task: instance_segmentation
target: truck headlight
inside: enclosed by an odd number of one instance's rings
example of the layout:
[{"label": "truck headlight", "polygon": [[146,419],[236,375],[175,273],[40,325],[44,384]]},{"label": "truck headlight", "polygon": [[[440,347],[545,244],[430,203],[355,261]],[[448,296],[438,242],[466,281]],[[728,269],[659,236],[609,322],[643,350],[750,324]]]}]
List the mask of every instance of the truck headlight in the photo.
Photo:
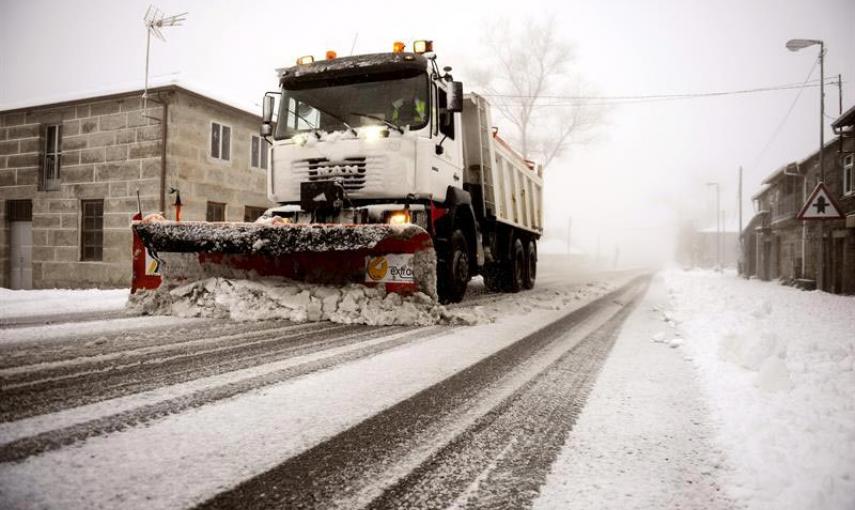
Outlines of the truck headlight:
[{"label": "truck headlight", "polygon": [[387,214],[387,223],[391,225],[406,225],[411,223],[411,218],[410,211],[406,210],[400,211],[394,211]]},{"label": "truck headlight", "polygon": [[361,128],[360,133],[365,139],[370,141],[377,140],[383,138],[388,137],[389,133],[388,129],[385,126],[374,125]]}]

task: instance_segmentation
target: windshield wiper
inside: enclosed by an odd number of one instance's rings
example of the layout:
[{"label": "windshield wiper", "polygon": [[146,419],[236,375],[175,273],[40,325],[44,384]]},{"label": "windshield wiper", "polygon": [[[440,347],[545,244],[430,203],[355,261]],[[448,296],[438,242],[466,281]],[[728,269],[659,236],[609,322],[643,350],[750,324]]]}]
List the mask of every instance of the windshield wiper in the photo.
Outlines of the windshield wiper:
[{"label": "windshield wiper", "polygon": [[389,127],[395,129],[403,135],[404,131],[402,127],[387,120],[383,118],[373,115],[364,113],[356,112],[350,112],[351,115],[356,115],[368,118],[379,121],[385,123]]},{"label": "windshield wiper", "polygon": [[295,116],[306,123],[310,128],[317,139],[321,139],[321,135],[317,132],[318,128],[311,122],[305,118],[295,111],[288,109],[288,113],[294,114]]},{"label": "windshield wiper", "polygon": [[311,107],[337,120],[349,129],[354,136],[358,136],[358,134],[354,128],[350,125],[340,116],[326,110],[320,108],[312,104]]}]

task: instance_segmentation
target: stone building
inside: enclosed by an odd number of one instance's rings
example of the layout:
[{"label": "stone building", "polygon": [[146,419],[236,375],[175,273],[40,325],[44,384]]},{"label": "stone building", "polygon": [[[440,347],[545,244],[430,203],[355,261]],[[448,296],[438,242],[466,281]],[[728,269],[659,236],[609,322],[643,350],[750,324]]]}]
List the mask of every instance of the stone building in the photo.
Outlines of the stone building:
[{"label": "stone building", "polygon": [[181,220],[238,221],[255,218],[270,205],[266,193],[266,169],[269,160],[265,142],[258,136],[260,117],[251,110],[203,95],[182,84],[171,84],[151,89],[145,104],[138,89],[0,111],[0,286],[13,288],[94,287],[129,287],[131,275],[131,219],[141,206],[143,213],[162,212],[169,218],[174,218],[175,190],[179,191],[183,205]]},{"label": "stone building", "polygon": [[[796,216],[819,180],[819,150],[801,161],[784,165],[766,178],[761,189],[753,196],[756,214],[742,233],[743,274],[767,280],[775,279],[809,288],[816,287],[816,274],[820,237],[817,223],[796,220]],[[825,185],[842,210],[845,219],[824,221],[823,229],[825,290],[832,293],[855,294],[855,126],[855,106],[831,124],[838,136],[824,146]]]}]

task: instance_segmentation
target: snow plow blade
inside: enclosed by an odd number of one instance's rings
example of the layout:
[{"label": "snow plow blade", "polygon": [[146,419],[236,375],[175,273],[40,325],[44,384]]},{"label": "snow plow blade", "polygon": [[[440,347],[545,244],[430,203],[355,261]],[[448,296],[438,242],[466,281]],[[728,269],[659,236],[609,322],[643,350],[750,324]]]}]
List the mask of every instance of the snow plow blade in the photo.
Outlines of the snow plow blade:
[{"label": "snow plow blade", "polygon": [[239,279],[254,279],[268,277],[280,277],[302,282],[335,285],[361,283],[369,286],[384,285],[387,291],[405,294],[420,292],[436,298],[435,255],[430,235],[418,225],[395,226],[383,224],[346,225],[312,224],[214,223],[204,222],[136,221],[131,225],[134,232],[134,269],[132,291],[164,287],[168,290],[196,281],[215,276]]}]

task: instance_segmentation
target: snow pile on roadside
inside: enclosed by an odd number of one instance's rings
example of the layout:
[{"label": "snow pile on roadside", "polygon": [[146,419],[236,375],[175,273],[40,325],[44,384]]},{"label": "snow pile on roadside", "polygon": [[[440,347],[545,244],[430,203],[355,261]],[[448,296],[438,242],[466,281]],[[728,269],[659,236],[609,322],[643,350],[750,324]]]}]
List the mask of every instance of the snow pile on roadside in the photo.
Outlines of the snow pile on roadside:
[{"label": "snow pile on roadside", "polygon": [[71,290],[66,289],[22,290],[12,290],[0,288],[0,319],[18,318],[53,315],[69,313],[92,312],[119,310],[123,308],[129,293],[128,289],[114,289],[110,290],[88,289]]},{"label": "snow pile on roadside", "polygon": [[329,321],[346,324],[387,325],[431,325],[436,324],[471,325],[492,322],[492,318],[486,315],[480,308],[452,310],[440,305],[423,293],[406,296],[387,292],[381,287],[371,288],[355,284],[339,287],[308,284],[279,279],[247,280],[212,277],[166,291],[141,292],[131,296],[128,307],[141,313],[174,315],[181,317],[203,317],[230,318],[237,321],[251,321],[269,319],[285,319],[297,322]]},{"label": "snow pile on roadside", "polygon": [[684,272],[674,270],[663,274],[670,294],[670,309],[662,311],[663,330],[651,340],[665,342],[681,339],[683,350],[699,369],[704,390],[710,396],[712,412],[719,425],[719,437],[736,469],[725,485],[731,495],[751,508],[855,508],[855,398],[851,395],[855,384],[855,298],[816,292],[805,292],[771,283],[743,280],[735,276],[700,271]]}]

